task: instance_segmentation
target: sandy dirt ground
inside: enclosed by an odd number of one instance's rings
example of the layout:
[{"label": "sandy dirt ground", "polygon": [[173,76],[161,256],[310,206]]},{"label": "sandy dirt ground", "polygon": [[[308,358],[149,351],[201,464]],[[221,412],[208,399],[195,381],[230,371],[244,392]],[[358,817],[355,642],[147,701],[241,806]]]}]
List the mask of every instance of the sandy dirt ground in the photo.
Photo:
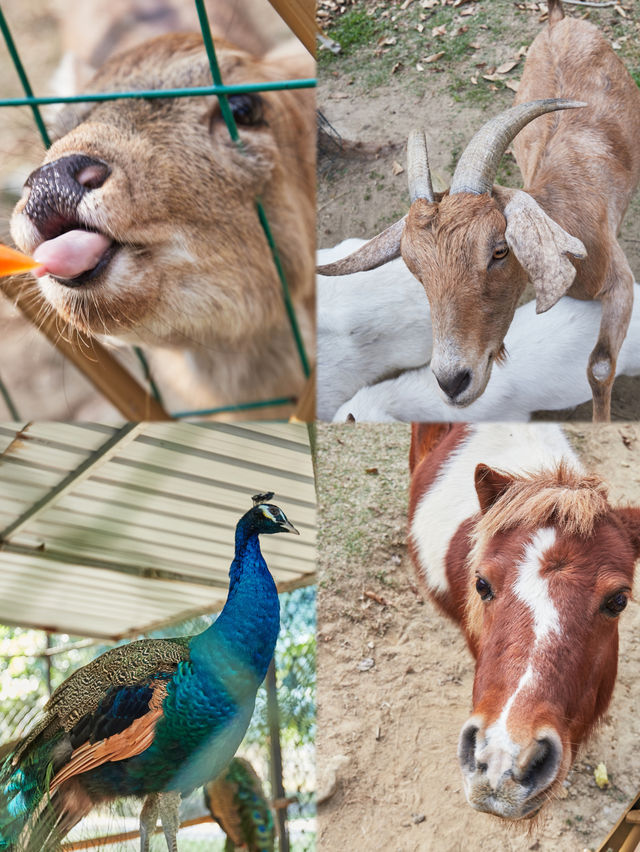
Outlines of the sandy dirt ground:
[{"label": "sandy dirt ground", "polygon": [[[508,826],[495,818],[473,811],[465,800],[456,754],[458,734],[470,711],[474,665],[460,631],[417,593],[406,545],[409,427],[399,425],[318,426],[318,492],[321,524],[319,538],[318,657],[319,732],[317,746],[320,796],[329,795],[319,810],[319,848],[324,849],[379,849],[388,852],[479,852],[483,850],[578,852],[597,849],[640,786],[637,746],[640,736],[640,604],[631,602],[621,618],[619,672],[613,700],[598,734],[584,748],[565,782],[565,797],[550,803],[536,824]],[[589,424],[570,424],[567,432],[587,468],[606,477],[614,501],[640,501],[640,427],[618,424],[596,430]],[[601,762],[606,764],[611,785],[603,791],[596,786],[592,770]]]},{"label": "sandy dirt ground", "polygon": [[[447,188],[460,151],[483,122],[512,104],[514,94],[505,84],[515,84],[521,75],[523,60],[514,61],[522,47],[528,46],[543,25],[537,4],[497,0],[459,4],[409,3],[380,4],[369,0],[354,0],[347,13],[361,11],[371,23],[372,32],[364,43],[348,47],[340,57],[320,56],[319,68],[318,108],[334,129],[321,138],[318,195],[318,248],[331,247],[347,237],[369,238],[405,214],[409,206],[405,149],[408,132],[415,126],[425,127],[435,191]],[[619,55],[632,71],[640,66],[635,52],[640,24],[639,4],[628,4],[624,19],[610,8],[597,13],[590,9],[590,17],[619,48]],[[613,419],[640,419],[640,378],[619,377],[615,383],[612,408]],[[620,241],[638,281],[640,277],[640,196],[636,195],[623,224]],[[498,184],[522,186],[520,171],[508,150],[498,173]],[[591,402],[574,409],[553,413],[549,419],[591,420]],[[337,150],[333,130],[347,144],[343,153]],[[496,70],[513,64],[511,71],[496,75]],[[446,32],[432,36],[436,23]],[[487,81],[482,75],[493,73],[494,81]],[[567,14],[578,15],[576,10],[567,6]],[[532,291],[525,294],[525,301],[533,297]]]}]

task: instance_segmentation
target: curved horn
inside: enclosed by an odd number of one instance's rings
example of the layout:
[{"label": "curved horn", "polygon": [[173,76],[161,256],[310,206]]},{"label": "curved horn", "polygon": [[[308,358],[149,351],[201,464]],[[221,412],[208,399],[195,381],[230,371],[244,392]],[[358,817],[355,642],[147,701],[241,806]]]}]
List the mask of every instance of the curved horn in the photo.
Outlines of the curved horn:
[{"label": "curved horn", "polygon": [[465,192],[478,195],[490,192],[496,175],[499,163],[508,146],[522,128],[534,118],[551,111],[587,106],[584,102],[551,98],[534,101],[517,105],[504,111],[483,125],[472,138],[459,159],[450,188],[450,195]]},{"label": "curved horn", "polygon": [[408,179],[411,204],[418,198],[425,199],[431,203],[435,203],[428,161],[426,138],[423,131],[416,129],[412,129],[409,134],[407,146]]},{"label": "curved horn", "polygon": [[316,271],[320,274],[326,276],[335,276],[351,274],[356,272],[374,269],[400,256],[400,244],[407,216],[405,216],[374,237],[354,252],[343,259],[318,267]]}]

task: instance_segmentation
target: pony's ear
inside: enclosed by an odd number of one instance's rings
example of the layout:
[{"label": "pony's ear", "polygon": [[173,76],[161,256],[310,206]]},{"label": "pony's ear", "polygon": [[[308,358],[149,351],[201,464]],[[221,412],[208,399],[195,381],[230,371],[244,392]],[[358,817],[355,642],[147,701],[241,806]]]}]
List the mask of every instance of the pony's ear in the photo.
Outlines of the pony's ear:
[{"label": "pony's ear", "polygon": [[616,515],[622,522],[627,532],[635,554],[636,559],[640,557],[640,508],[636,507],[626,507],[624,508],[616,508],[614,511]]},{"label": "pony's ear", "polygon": [[501,473],[484,464],[478,464],[475,470],[475,486],[482,514],[484,514],[507,489],[514,481],[513,477]]}]

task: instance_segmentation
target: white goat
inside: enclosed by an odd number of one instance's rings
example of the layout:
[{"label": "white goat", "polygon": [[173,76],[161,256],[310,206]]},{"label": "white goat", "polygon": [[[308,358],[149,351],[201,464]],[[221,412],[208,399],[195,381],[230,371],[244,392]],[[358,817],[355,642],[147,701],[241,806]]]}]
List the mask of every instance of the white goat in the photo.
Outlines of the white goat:
[{"label": "white goat", "polygon": [[[420,422],[529,420],[534,411],[568,408],[587,401],[592,394],[583,366],[582,355],[588,356],[591,341],[601,319],[601,306],[595,302],[587,302],[565,297],[559,301],[553,311],[537,316],[533,301],[517,309],[505,340],[508,358],[494,370],[484,394],[472,404],[462,409],[453,408],[443,400],[431,368],[427,366],[408,371],[395,378],[362,388],[348,401],[342,404],[333,417],[335,423],[349,420],[379,422],[403,420]],[[628,333],[617,359],[617,375],[640,375],[640,284],[635,283],[635,299]]]},{"label": "white goat", "polygon": [[[402,259],[397,259],[373,272],[363,272],[343,277],[317,277],[317,417],[322,420],[331,420],[339,406],[364,386],[379,382],[402,371],[428,364],[431,355],[430,310],[424,289],[408,270]],[[349,239],[332,248],[317,251],[317,263],[330,263],[348,254],[367,242],[360,239]]]}]

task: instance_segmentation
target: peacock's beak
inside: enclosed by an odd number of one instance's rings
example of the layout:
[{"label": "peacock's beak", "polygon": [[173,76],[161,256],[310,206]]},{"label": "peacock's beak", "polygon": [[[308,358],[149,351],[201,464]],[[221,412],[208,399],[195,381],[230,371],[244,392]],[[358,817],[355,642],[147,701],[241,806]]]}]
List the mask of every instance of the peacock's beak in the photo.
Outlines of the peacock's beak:
[{"label": "peacock's beak", "polygon": [[300,535],[299,531],[287,520],[283,520],[285,521],[280,521],[279,526],[281,531],[288,532],[298,535]]}]

